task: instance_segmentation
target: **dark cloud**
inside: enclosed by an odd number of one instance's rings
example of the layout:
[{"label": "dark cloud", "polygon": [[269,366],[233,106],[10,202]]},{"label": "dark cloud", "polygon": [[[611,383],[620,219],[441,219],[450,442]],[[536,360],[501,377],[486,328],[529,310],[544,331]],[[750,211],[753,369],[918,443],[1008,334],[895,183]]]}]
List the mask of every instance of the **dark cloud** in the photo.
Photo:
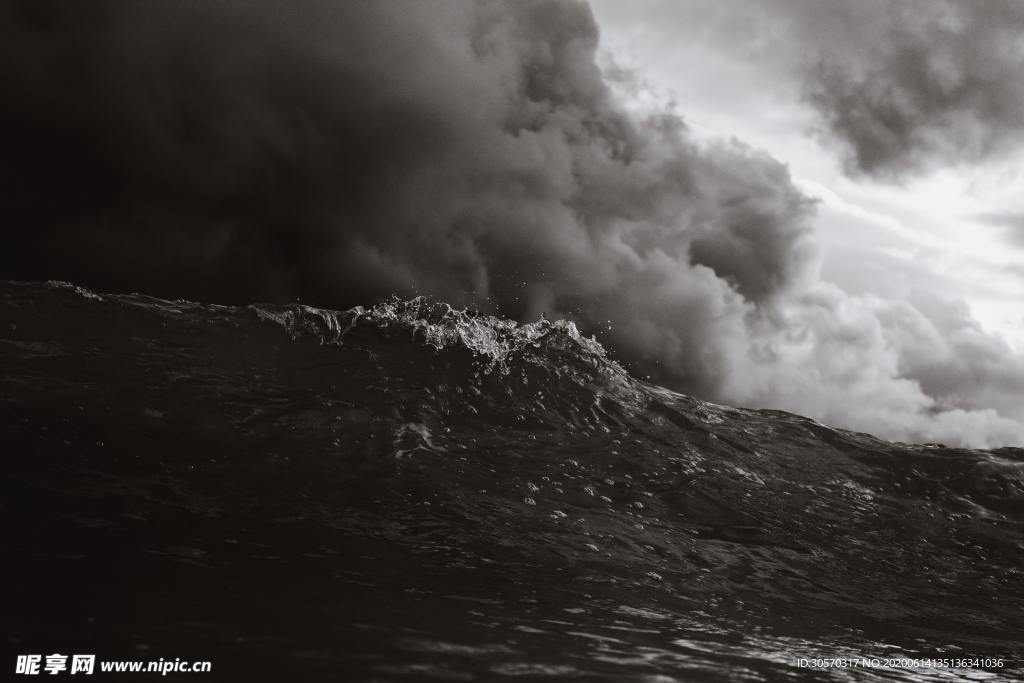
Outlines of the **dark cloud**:
[{"label": "dark cloud", "polygon": [[907,350],[901,356],[901,374],[916,380],[926,394],[935,397],[940,406],[974,409],[990,408],[1007,415],[1020,415],[1019,397],[1024,391],[1024,359],[1014,354],[1005,342],[986,333],[972,317],[965,304],[949,301],[939,296],[917,290],[909,297],[908,306],[891,308],[881,317],[890,330],[892,342]]},{"label": "dark cloud", "polygon": [[793,47],[801,51],[807,99],[819,111],[826,130],[845,144],[847,167],[854,172],[892,178],[941,165],[978,162],[1019,150],[1024,127],[1024,87],[1020,78],[1024,63],[1020,37],[1024,32],[1024,4],[1013,0],[966,2],[955,0],[865,0],[861,2],[783,0],[773,4],[791,19]]},{"label": "dark cloud", "polygon": [[904,438],[983,444],[1024,441],[1023,414],[1006,396],[1020,394],[1016,374],[986,393],[1003,349],[979,331],[966,333],[908,303],[890,304],[850,296],[818,280],[810,228],[814,205],[796,189],[784,165],[737,142],[697,143],[679,117],[666,112],[641,119],[625,114],[594,61],[599,32],[585,3],[553,0],[480,1],[180,0],[158,4],[126,0],[28,0],[0,5],[0,82],[6,98],[0,113],[0,219],[4,235],[0,274],[7,278],[72,280],[101,289],[239,303],[296,297],[334,307],[366,303],[390,294],[425,294],[487,307],[515,317],[570,316],[641,372],[706,398],[791,409],[831,422]]},{"label": "dark cloud", "polygon": [[[492,301],[512,315],[573,313],[590,325],[615,317],[656,329],[657,344],[620,338],[622,351],[648,359],[689,346],[705,350],[672,375],[705,385],[716,354],[710,333],[720,309],[771,299],[801,267],[808,202],[794,188],[783,165],[734,143],[698,150],[678,118],[666,115],[637,123],[619,110],[594,60],[599,34],[588,7],[577,2],[257,2],[188,0],[154,6],[118,0],[61,2],[5,3],[0,74],[5,91],[3,223],[8,233],[2,268],[8,277],[73,279],[106,289],[140,289],[169,295],[238,300],[299,295],[332,305],[354,304],[395,292]],[[657,307],[639,300],[648,293],[660,299]]]}]

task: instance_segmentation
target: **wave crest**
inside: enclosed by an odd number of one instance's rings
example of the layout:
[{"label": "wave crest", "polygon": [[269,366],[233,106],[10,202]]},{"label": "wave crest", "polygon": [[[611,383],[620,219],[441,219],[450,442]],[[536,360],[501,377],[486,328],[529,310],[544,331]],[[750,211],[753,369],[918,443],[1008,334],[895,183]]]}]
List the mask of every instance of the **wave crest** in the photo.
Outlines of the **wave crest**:
[{"label": "wave crest", "polygon": [[405,300],[395,297],[369,308],[360,306],[344,311],[336,311],[297,304],[281,307],[253,306],[259,317],[281,324],[294,339],[307,335],[315,336],[323,343],[342,345],[348,334],[357,328],[400,329],[408,330],[414,338],[439,351],[460,348],[471,351],[475,357],[485,360],[489,370],[497,369],[508,373],[511,363],[519,359],[538,360],[538,355],[550,360],[552,356],[571,357],[599,367],[613,374],[626,374],[625,370],[608,356],[603,346],[595,338],[583,336],[572,321],[542,319],[522,324],[512,320],[481,314],[470,308],[455,308],[446,303],[421,297]]}]

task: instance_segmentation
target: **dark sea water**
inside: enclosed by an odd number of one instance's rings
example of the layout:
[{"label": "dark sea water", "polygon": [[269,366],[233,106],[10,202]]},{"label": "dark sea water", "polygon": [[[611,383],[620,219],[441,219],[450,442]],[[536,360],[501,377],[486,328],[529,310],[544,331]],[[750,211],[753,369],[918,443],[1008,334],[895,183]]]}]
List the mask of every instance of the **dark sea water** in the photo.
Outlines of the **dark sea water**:
[{"label": "dark sea water", "polygon": [[[234,308],[93,293],[68,285],[6,283],[0,289],[5,594],[2,620],[9,667],[17,653],[86,652],[113,659],[175,657],[212,660],[213,674],[180,675],[177,680],[591,680],[659,682],[701,680],[1019,680],[1024,646],[1024,450],[977,451],[891,443],[781,412],[734,409],[702,402],[632,378],[569,323],[543,321],[523,326],[418,300],[336,313],[297,305]],[[1003,658],[1004,667],[811,669],[796,666],[799,657]]]}]

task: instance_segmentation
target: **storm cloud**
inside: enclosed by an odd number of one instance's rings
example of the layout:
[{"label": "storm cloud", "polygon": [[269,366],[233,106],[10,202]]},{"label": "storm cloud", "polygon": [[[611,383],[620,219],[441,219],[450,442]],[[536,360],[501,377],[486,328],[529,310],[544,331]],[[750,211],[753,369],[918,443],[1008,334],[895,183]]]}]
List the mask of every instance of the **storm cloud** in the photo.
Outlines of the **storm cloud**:
[{"label": "storm cloud", "polygon": [[73,280],[96,288],[234,303],[295,298],[334,308],[366,303],[388,295],[429,295],[519,318],[568,317],[595,333],[637,372],[705,398],[795,410],[832,423],[896,437],[983,445],[1024,441],[1024,414],[1008,397],[1024,388],[1024,370],[1009,350],[974,326],[967,312],[948,302],[885,302],[853,297],[819,280],[813,231],[814,203],[796,188],[785,165],[736,141],[697,142],[679,116],[666,112],[639,118],[626,113],[594,61],[600,33],[586,4],[545,0],[507,2],[190,0],[162,3],[31,0],[5,3],[0,11],[0,81],[7,101],[0,115],[0,215],[6,240],[0,263],[5,278]]},{"label": "storm cloud", "polygon": [[789,17],[791,46],[799,51],[807,100],[819,111],[824,128],[844,145],[847,168],[854,172],[889,179],[900,178],[943,165],[981,162],[1019,151],[1024,125],[1024,84],[1019,77],[1024,67],[1024,4],[1011,0],[968,2],[956,0],[865,0],[861,2],[783,0],[772,5]]}]

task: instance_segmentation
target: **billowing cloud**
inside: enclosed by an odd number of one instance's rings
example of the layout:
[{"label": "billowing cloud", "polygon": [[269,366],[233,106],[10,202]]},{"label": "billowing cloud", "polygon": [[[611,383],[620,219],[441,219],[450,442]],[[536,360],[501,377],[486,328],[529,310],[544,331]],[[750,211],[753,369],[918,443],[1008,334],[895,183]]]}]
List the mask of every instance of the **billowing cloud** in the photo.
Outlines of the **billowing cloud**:
[{"label": "billowing cloud", "polygon": [[845,146],[847,167],[852,171],[885,178],[895,178],[949,164],[974,163],[1019,151],[1024,127],[1024,87],[1019,76],[1024,68],[1024,4],[1011,0],[965,2],[958,0],[865,0],[861,2],[782,0],[771,5],[789,19],[791,46],[800,51],[807,99],[818,111],[826,129]]},{"label": "billowing cloud", "polygon": [[5,240],[0,266],[6,278],[64,278],[108,290],[140,290],[159,295],[236,302],[294,297],[338,308],[396,294],[425,294],[483,306],[513,317],[571,316],[641,374],[707,398],[795,410],[830,422],[903,438],[978,444],[1024,442],[1017,370],[999,375],[997,365],[1019,363],[1010,351],[972,325],[965,311],[929,301],[893,304],[849,295],[819,281],[812,231],[814,203],[795,187],[784,164],[737,142],[697,143],[679,117],[666,112],[639,119],[624,112],[594,61],[599,31],[586,4],[551,0],[470,2],[187,0],[155,6],[123,0],[7,2],[0,11],[0,79],[8,104],[0,114],[0,214]]},{"label": "billowing cloud", "polygon": [[885,300],[870,296],[851,296],[827,283],[818,283],[788,300],[774,318],[767,318],[753,329],[752,338],[760,341],[760,355],[753,357],[744,372],[735,376],[728,393],[740,396],[749,393],[749,402],[762,405],[780,405],[823,421],[904,440],[978,445],[1019,444],[1024,438],[1024,409],[1017,398],[1024,389],[1024,360],[1000,339],[983,331],[963,303],[920,290],[905,300]]}]

